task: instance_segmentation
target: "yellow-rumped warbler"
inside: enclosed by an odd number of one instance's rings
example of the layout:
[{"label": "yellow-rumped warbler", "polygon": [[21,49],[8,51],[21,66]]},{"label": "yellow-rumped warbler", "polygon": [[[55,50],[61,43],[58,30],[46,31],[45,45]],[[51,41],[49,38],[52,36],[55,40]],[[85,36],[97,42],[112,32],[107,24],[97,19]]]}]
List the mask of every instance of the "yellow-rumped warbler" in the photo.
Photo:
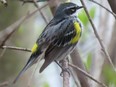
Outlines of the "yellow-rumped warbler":
[{"label": "yellow-rumped warbler", "polygon": [[79,6],[73,3],[69,2],[68,2],[60,5],[56,11],[56,12],[53,18],[48,24],[45,28],[36,42],[32,49],[32,56],[31,54],[30,58],[25,66],[19,74],[14,81],[14,84],[20,76],[21,75],[30,67],[39,59],[40,59],[40,55],[44,54],[43,55],[44,60],[45,58],[45,61],[40,70],[40,74],[52,61],[58,61],[62,60],[62,59],[67,57],[67,55],[71,53],[72,49],[73,50],[81,36],[82,31],[81,26],[81,24],[77,18],[77,16],[72,15],[79,9],[83,7],[81,6]]}]

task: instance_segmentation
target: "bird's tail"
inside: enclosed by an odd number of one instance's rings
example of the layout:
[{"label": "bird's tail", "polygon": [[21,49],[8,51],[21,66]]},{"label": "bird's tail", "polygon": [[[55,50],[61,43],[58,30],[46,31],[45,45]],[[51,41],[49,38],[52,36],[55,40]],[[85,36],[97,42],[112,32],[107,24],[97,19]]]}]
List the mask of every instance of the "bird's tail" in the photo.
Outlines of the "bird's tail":
[{"label": "bird's tail", "polygon": [[[20,72],[13,82],[13,83],[17,83],[16,82],[23,73],[30,67],[35,63],[36,58],[32,56],[31,56],[29,60],[25,66]],[[30,61],[30,59],[31,59],[31,60]]]},{"label": "bird's tail", "polygon": [[[26,65],[24,67],[21,72],[18,74],[18,76],[15,78],[15,80],[13,81],[13,83],[16,83],[17,80],[18,80],[19,77],[23,74],[28,68],[31,67],[33,64],[36,63],[38,60],[41,60],[42,57],[39,56],[43,53],[40,48],[38,48],[38,44],[37,43],[33,46],[33,48],[32,48],[32,55],[30,57]],[[45,46],[46,46],[46,45]],[[46,48],[46,47],[45,47]],[[38,58],[39,57],[39,58]]]}]

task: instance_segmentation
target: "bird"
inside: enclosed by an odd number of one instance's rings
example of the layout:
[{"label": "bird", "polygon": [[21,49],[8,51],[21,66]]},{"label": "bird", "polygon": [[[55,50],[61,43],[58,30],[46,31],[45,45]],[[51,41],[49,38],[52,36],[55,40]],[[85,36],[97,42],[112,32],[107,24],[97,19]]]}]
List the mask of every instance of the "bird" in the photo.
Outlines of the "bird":
[{"label": "bird", "polygon": [[68,55],[73,51],[77,44],[81,36],[82,32],[82,24],[78,18],[77,15],[74,15],[76,12],[78,10],[84,7],[82,6],[78,6],[77,4],[70,2],[66,2],[68,3],[63,3],[59,5],[55,12],[54,16],[48,24],[44,29],[42,33],[40,35],[36,42],[32,48],[32,53],[29,59],[26,64],[22,70],[15,79],[13,83],[15,83],[22,74],[29,68],[34,64],[42,57],[42,59],[46,59],[41,67],[39,72],[41,73],[44,69],[54,61],[60,61],[67,57],[67,55]]}]

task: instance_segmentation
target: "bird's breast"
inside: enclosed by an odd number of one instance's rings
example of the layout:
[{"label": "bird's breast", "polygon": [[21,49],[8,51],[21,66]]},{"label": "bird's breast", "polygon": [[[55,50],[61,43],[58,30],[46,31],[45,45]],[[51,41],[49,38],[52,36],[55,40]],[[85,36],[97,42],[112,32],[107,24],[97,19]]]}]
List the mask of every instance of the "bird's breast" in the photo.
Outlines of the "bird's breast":
[{"label": "bird's breast", "polygon": [[77,43],[80,38],[82,30],[80,25],[76,20],[74,23],[74,27],[76,35],[71,39],[70,43],[73,44]]}]

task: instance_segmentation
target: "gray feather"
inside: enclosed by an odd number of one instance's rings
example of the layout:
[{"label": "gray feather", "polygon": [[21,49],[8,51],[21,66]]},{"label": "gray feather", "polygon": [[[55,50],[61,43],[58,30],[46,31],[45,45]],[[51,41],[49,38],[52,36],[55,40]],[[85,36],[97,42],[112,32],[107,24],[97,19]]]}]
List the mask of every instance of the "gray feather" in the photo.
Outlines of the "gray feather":
[{"label": "gray feather", "polygon": [[41,68],[40,69],[39,73],[40,72],[41,73],[52,61],[57,60],[59,60],[57,61],[64,59],[62,58],[66,58],[69,53],[70,55],[70,53],[74,47],[75,45],[74,46],[70,46],[60,47],[55,47],[52,51],[47,54],[45,54],[45,61]]},{"label": "gray feather", "polygon": [[30,60],[20,72],[13,82],[13,83],[17,83],[16,82],[23,73],[30,67],[34,64],[35,60],[35,58],[31,58],[31,62]]}]

